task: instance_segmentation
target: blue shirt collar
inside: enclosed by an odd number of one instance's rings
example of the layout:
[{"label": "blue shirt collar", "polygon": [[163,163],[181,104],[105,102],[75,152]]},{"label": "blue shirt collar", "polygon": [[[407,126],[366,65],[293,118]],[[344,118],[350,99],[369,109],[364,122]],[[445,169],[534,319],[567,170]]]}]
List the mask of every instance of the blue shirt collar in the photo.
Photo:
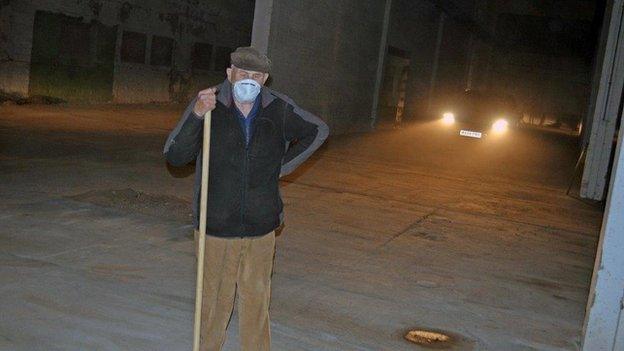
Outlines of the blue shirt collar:
[{"label": "blue shirt collar", "polygon": [[260,93],[256,98],[252,107],[247,117],[245,117],[243,113],[239,110],[235,103],[234,103],[232,99],[231,105],[234,109],[237,116],[238,117],[244,119],[248,119],[250,120],[256,116],[260,108],[262,99]]},{"label": "blue shirt collar", "polygon": [[233,102],[231,104],[237,119],[238,120],[242,130],[245,137],[246,145],[249,145],[250,140],[253,133],[253,123],[260,109],[261,104],[262,100],[261,95],[257,95],[255,102],[247,117],[246,118],[243,114]]}]

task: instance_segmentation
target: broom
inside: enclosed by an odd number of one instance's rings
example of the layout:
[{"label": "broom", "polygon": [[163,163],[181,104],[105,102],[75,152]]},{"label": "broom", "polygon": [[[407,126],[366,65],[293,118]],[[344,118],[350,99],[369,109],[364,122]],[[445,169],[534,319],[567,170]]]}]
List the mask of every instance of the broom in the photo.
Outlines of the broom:
[{"label": "broom", "polygon": [[201,319],[202,301],[203,279],[205,244],[208,189],[210,150],[211,112],[211,111],[207,111],[204,116],[203,138],[202,161],[201,186],[200,211],[199,238],[199,248],[197,258],[196,299],[195,297],[194,331],[193,351],[199,351],[200,341]]}]

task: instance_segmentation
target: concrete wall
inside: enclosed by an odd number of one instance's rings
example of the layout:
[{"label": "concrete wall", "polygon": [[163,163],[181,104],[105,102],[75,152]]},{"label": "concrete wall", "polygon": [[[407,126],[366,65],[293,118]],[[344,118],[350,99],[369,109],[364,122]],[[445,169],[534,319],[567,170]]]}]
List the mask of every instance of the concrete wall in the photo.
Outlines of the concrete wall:
[{"label": "concrete wall", "polygon": [[298,104],[323,118],[330,125],[333,133],[337,133],[369,129],[384,10],[385,1],[379,0],[303,0],[299,1],[281,0],[274,0],[268,49],[268,55],[273,63],[272,79],[270,85],[275,89],[291,96]]},{"label": "concrete wall", "polygon": [[571,127],[576,125],[586,113],[590,93],[592,52],[594,48],[592,28],[596,3],[578,0],[567,1],[559,0],[542,1],[532,0],[497,0],[490,2],[489,11],[494,37],[486,86],[491,89],[507,92],[515,96],[523,112],[528,116],[541,121],[547,120],[565,123]]},{"label": "concrete wall", "polygon": [[[404,120],[429,118],[437,116],[446,109],[451,97],[467,88],[469,56],[471,45],[471,31],[458,18],[472,18],[475,12],[475,1],[446,1],[437,3],[424,0],[395,0],[393,4],[388,45],[408,52],[410,59],[410,70],[408,79]],[[440,45],[436,63],[436,52],[438,32],[441,28]],[[475,66],[485,68],[484,64],[480,62]],[[480,71],[473,74],[477,79]],[[473,45],[478,45],[476,38]]]},{"label": "concrete wall", "polygon": [[7,6],[4,2],[0,8],[0,88],[9,91],[27,94],[28,90],[28,81],[30,62],[30,53],[32,42],[31,36],[32,30],[32,25],[34,18],[34,12],[28,11],[23,2],[10,2]]},{"label": "concrete wall", "polygon": [[[39,10],[81,18],[86,23],[93,21],[109,26],[115,26],[117,30],[114,61],[114,74],[112,88],[112,97],[115,102],[135,102],[170,101],[173,95],[183,100],[185,96],[192,95],[198,87],[203,88],[224,78],[224,72],[209,70],[192,70],[191,65],[191,51],[194,42],[202,42],[232,48],[250,43],[253,14],[253,2],[246,0],[218,0],[209,2],[188,0],[182,1],[158,0],[129,1],[97,0],[67,0],[47,1],[25,0],[4,0],[0,12],[0,89],[28,95],[35,12]],[[145,63],[130,63],[121,61],[120,56],[122,34],[124,30],[148,34]],[[172,38],[175,42],[171,67],[150,65],[149,57],[153,35]]]},{"label": "concrete wall", "polygon": [[[451,95],[461,92],[465,88],[500,91],[514,96],[524,111],[540,115],[547,114],[564,122],[578,120],[584,113],[588,99],[591,57],[587,55],[591,34],[591,24],[595,3],[586,1],[541,0],[478,0],[468,1],[446,0],[437,1],[417,0],[394,0],[387,45],[409,52],[410,70],[404,119],[418,119],[437,116]],[[502,24],[506,24],[506,19],[521,19],[529,17],[539,20],[553,18],[552,24],[553,28],[561,27],[561,31],[546,32],[541,36],[554,42],[552,52],[539,52],[543,49],[508,45],[503,41],[512,42],[516,40]],[[435,70],[436,38],[442,12],[444,16],[439,56]],[[578,38],[575,42],[588,44],[574,45],[574,37]],[[520,27],[531,34],[532,29]]]},{"label": "concrete wall", "polygon": [[412,119],[425,113],[429,92],[434,59],[434,53],[436,45],[436,39],[440,15],[440,11],[427,1],[399,0],[393,0],[388,38],[388,45],[406,51],[409,55],[410,62],[406,92],[406,106],[404,114],[404,120]]}]

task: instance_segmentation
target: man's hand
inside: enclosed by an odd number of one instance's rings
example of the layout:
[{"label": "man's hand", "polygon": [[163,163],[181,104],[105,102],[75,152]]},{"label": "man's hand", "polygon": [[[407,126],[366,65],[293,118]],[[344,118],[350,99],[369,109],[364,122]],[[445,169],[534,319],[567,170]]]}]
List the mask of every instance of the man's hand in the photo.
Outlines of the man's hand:
[{"label": "man's hand", "polygon": [[216,97],[217,87],[212,87],[207,89],[200,91],[197,96],[197,100],[193,109],[193,112],[198,116],[203,117],[206,112],[211,111],[216,108]]}]

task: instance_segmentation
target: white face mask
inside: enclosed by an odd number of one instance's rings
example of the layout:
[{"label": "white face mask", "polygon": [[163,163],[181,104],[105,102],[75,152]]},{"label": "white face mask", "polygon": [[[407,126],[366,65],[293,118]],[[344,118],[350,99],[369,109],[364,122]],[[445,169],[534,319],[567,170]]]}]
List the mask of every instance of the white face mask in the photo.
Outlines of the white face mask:
[{"label": "white face mask", "polygon": [[237,102],[242,103],[248,103],[253,102],[261,91],[261,87],[259,83],[252,79],[244,79],[238,81],[234,83],[233,90],[234,98]]}]

